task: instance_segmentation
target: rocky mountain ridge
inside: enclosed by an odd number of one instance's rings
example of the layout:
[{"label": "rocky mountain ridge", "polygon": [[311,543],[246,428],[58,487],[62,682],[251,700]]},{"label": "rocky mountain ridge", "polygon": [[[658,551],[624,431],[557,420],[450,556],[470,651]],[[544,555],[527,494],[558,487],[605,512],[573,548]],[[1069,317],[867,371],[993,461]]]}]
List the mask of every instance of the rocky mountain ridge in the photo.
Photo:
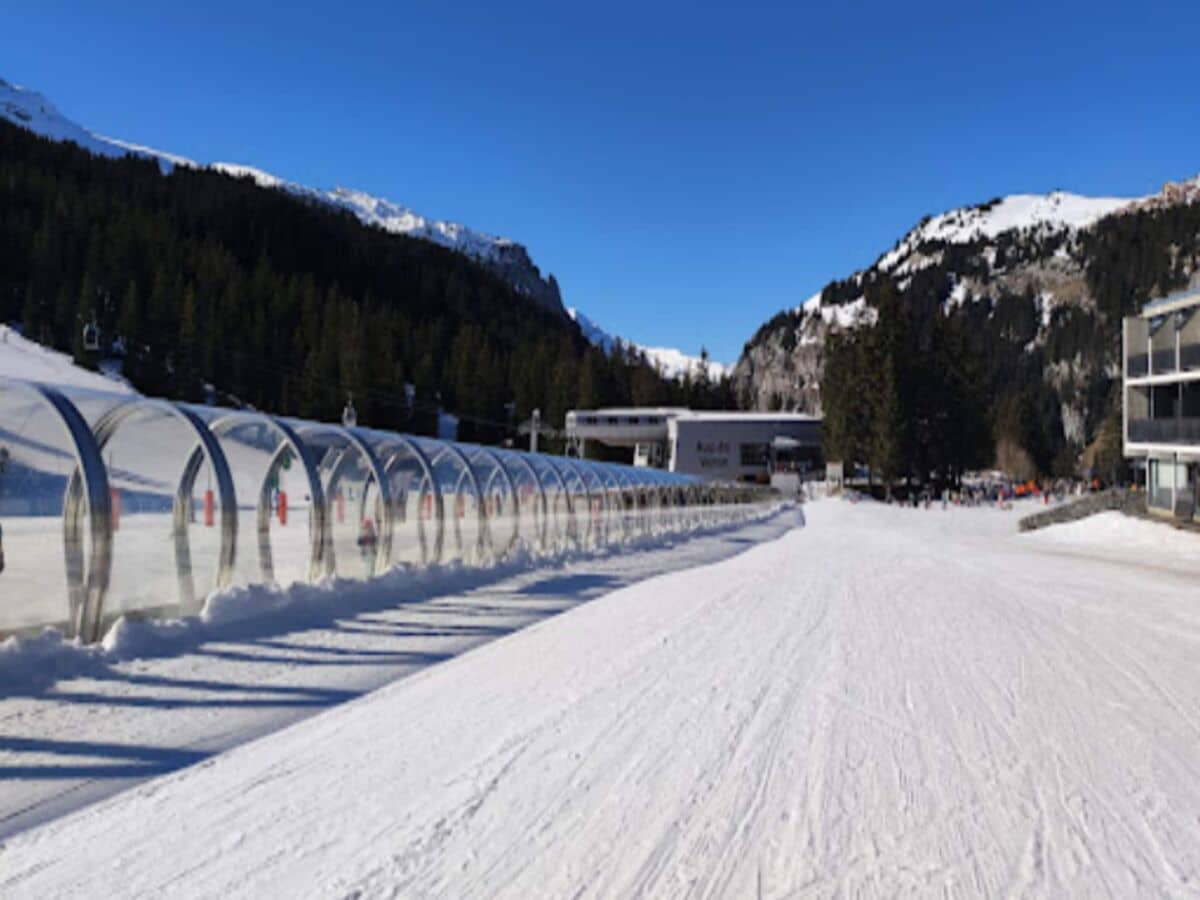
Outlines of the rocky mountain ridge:
[{"label": "rocky mountain ridge", "polygon": [[924,218],[871,266],[830,284],[796,308],[781,312],[762,326],[746,345],[732,373],[741,404],[751,409],[792,409],[821,414],[821,382],[825,345],[832,332],[871,325],[877,315],[867,296],[886,281],[908,305],[986,323],[1011,312],[1010,298],[1018,298],[1023,324],[1005,337],[1020,341],[1027,357],[1040,352],[1043,378],[1060,398],[1063,438],[1082,447],[1092,438],[1098,384],[1118,377],[1116,303],[1128,311],[1153,295],[1200,283],[1200,237],[1179,214],[1200,204],[1200,178],[1165,185],[1159,193],[1139,198],[1093,198],[1059,192],[1043,195],[1014,195]]}]

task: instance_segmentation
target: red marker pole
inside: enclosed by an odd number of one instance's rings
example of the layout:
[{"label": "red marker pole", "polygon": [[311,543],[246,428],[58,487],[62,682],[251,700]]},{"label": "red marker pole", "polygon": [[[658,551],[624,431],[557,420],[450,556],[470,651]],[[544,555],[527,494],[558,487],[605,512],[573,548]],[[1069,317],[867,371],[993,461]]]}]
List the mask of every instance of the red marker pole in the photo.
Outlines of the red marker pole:
[{"label": "red marker pole", "polygon": [[280,525],[287,526],[288,509],[287,492],[280,491],[278,497],[278,514]]},{"label": "red marker pole", "polygon": [[210,528],[215,526],[215,501],[214,492],[210,489],[205,492],[204,499],[204,526]]}]

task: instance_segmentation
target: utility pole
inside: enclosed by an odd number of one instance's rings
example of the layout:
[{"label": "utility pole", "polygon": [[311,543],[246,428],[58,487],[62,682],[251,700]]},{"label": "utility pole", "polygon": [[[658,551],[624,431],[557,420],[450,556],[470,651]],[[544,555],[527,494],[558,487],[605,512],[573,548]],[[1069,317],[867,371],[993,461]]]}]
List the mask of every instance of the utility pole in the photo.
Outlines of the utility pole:
[{"label": "utility pole", "polygon": [[534,453],[538,452],[538,442],[541,419],[541,415],[540,408],[532,410],[530,438],[530,452]]}]

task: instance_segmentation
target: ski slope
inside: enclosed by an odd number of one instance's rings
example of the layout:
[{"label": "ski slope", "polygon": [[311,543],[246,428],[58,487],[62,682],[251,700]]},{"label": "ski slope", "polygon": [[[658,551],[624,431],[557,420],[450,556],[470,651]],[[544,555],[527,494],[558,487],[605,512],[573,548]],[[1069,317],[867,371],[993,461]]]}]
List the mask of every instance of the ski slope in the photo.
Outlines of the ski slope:
[{"label": "ski slope", "polygon": [[0,323],[0,377],[5,377],[113,393],[132,393],[132,388],[125,381],[77,366],[69,355],[48,348],[25,338],[10,326]]},{"label": "ski slope", "polygon": [[0,857],[0,894],[16,897],[90,895],[255,896],[1035,896],[1184,896],[1200,892],[1200,602],[1200,543],[1171,569],[1107,558],[1113,522],[1062,543],[1042,533],[1015,535],[1015,515],[989,509],[930,511],[824,502],[807,507],[807,524],[720,562],[629,586],[271,735],[7,841]]}]

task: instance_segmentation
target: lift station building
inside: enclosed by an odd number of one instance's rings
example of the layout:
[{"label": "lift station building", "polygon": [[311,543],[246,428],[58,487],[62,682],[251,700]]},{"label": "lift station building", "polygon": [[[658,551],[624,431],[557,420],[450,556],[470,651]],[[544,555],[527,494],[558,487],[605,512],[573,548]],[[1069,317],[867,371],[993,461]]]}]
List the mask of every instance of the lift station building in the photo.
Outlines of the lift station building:
[{"label": "lift station building", "polygon": [[821,467],[821,419],[807,414],[710,411],[670,408],[617,408],[568,411],[565,427],[569,450],[584,457],[587,443],[593,441],[606,446],[632,448],[634,465],[653,467],[712,480],[769,483],[775,476],[793,474],[800,477]]}]

